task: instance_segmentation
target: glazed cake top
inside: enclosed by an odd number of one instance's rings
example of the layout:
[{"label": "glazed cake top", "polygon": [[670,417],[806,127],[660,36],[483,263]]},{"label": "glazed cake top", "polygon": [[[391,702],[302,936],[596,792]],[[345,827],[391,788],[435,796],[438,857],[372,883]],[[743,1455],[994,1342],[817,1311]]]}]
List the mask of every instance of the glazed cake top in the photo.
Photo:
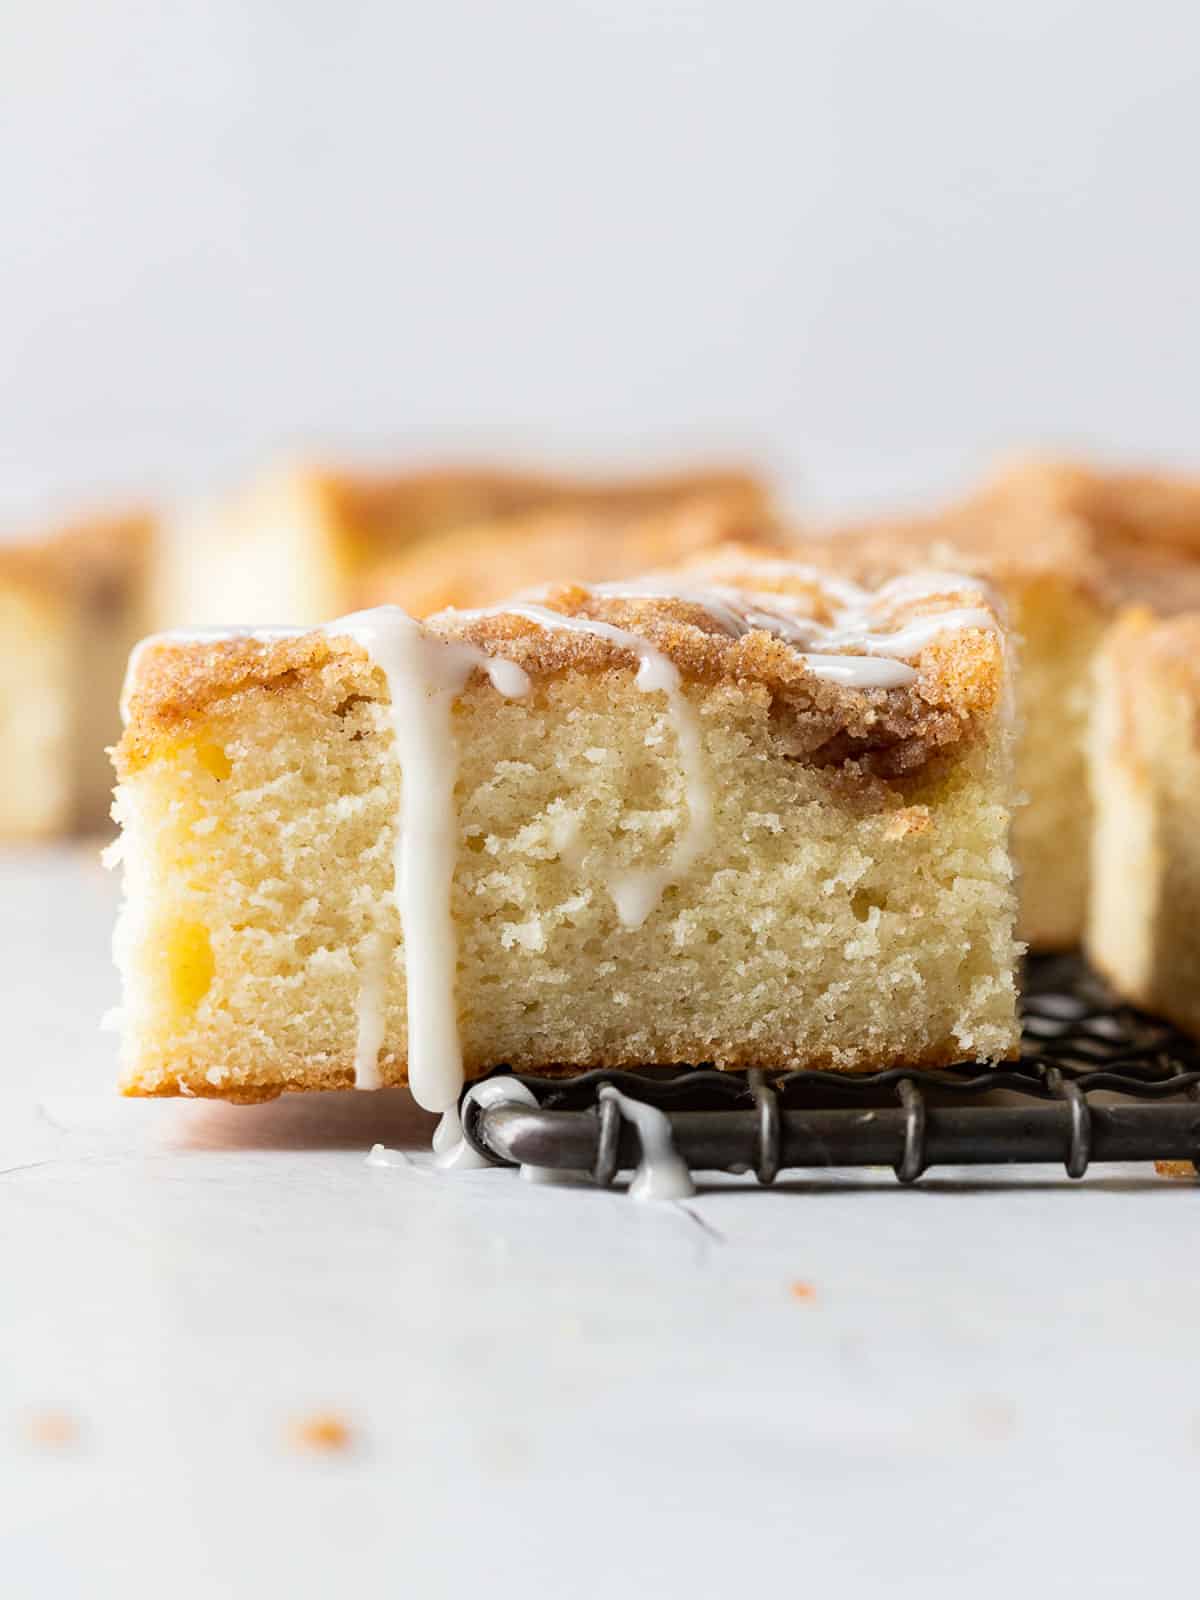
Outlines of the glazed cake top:
[{"label": "glazed cake top", "polygon": [[[418,630],[431,649],[470,654],[469,677],[508,671],[531,683],[568,674],[599,674],[635,668],[668,684],[733,685],[765,689],[789,727],[796,757],[828,766],[854,760],[883,776],[908,772],[970,740],[1003,704],[1006,646],[994,598],[980,581],[939,573],[911,574],[869,591],[794,561],[754,559],[715,579],[663,574],[623,584],[564,586],[478,611],[443,611]],[[137,749],[249,691],[275,691],[323,677],[330,693],[378,695],[380,686],[370,643],[393,618],[417,626],[392,607],[334,621],[321,630],[217,630],[153,637],[135,652],[125,694],[129,724],[120,759],[138,764]]]}]

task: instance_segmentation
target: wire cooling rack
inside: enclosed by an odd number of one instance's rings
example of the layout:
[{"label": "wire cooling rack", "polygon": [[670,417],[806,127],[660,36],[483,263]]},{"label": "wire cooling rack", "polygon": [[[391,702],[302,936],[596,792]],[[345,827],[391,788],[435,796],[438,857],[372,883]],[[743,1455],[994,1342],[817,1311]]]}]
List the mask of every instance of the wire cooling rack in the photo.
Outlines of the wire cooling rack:
[{"label": "wire cooling rack", "polygon": [[702,1068],[595,1071],[568,1080],[519,1075],[537,1105],[464,1103],[464,1128],[470,1143],[490,1161],[578,1171],[606,1186],[641,1158],[639,1135],[599,1091],[605,1083],[663,1110],[669,1117],[677,1150],[690,1169],[751,1171],[766,1185],[785,1169],[890,1165],[906,1184],[936,1164],[1063,1163],[1070,1178],[1081,1178],[1092,1161],[1190,1161],[1200,1156],[1200,1045],[1167,1024],[1116,1001],[1078,955],[1030,958],[1024,977],[1022,1059],[997,1069],[966,1065],[936,1070],[897,1068],[863,1076],[818,1071],[726,1072]]}]

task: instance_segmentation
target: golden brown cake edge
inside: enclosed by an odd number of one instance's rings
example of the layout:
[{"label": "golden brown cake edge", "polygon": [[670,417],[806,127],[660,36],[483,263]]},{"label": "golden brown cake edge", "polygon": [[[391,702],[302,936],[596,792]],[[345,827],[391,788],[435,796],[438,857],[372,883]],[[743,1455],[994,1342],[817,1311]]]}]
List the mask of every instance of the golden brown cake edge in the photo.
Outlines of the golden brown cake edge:
[{"label": "golden brown cake edge", "polygon": [[[548,607],[637,633],[670,659],[687,681],[757,683],[768,690],[796,727],[796,757],[832,765],[868,754],[886,776],[909,772],[971,740],[1000,705],[1004,687],[1006,646],[997,632],[974,627],[944,634],[921,650],[916,683],[900,688],[852,688],[818,678],[794,648],[762,630],[735,638],[721,629],[701,605],[674,598],[604,596],[565,586],[547,596]],[[141,764],[153,739],[203,716],[210,706],[253,688],[273,693],[336,664],[345,696],[379,693],[378,675],[361,646],[343,637],[315,631],[266,641],[236,637],[211,641],[149,640],[140,652],[130,689],[128,727],[118,751],[118,770]],[[494,615],[444,613],[429,624],[442,637],[461,640],[514,662],[535,680],[570,672],[628,670],[637,660],[621,643],[581,631],[543,627],[525,617],[502,611]],[[951,607],[927,597],[897,608],[896,623]],[[973,603],[984,598],[968,589]]]}]

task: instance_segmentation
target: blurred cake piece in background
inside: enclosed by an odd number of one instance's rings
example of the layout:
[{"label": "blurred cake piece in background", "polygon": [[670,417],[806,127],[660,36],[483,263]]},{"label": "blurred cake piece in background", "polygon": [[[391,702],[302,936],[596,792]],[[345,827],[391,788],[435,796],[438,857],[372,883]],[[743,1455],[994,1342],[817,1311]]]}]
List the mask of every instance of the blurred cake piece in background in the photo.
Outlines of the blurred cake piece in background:
[{"label": "blurred cake piece in background", "polygon": [[[1028,803],[1017,806],[1013,820],[1013,848],[1020,874],[1020,936],[1040,948],[1068,948],[1080,942],[1086,905],[1089,819],[1086,798],[1085,753],[1092,657],[1107,618],[1104,584],[1085,527],[1052,511],[972,511],[874,524],[827,536],[799,537],[789,548],[790,556],[869,584],[919,568],[962,570],[989,580],[1002,594],[1018,647],[1017,691],[1020,704],[1016,757],[1017,789]],[[700,580],[736,579],[743,558],[733,549],[697,563]]]},{"label": "blurred cake piece in background", "polygon": [[540,508],[532,512],[471,523],[416,543],[365,573],[354,592],[355,605],[399,604],[416,616],[425,616],[448,607],[483,607],[517,591],[556,582],[618,580],[651,570],[670,567],[732,541],[746,547],[769,535],[771,523],[764,496],[730,480],[729,484],[700,483],[667,499],[641,504],[615,498]]},{"label": "blurred cake piece in background", "polygon": [[875,522],[798,540],[807,559],[874,581],[916,566],[941,565],[978,574],[995,583],[1007,601],[1012,629],[1021,642],[1018,785],[1028,800],[1014,817],[1014,850],[1021,874],[1020,934],[1036,948],[1070,948],[1081,941],[1087,910],[1091,824],[1086,752],[1094,654],[1118,604],[1138,600],[1163,613],[1200,605],[1200,482],[1166,475],[1101,471],[1070,463],[1030,459],[1003,470],[968,498],[938,513]]},{"label": "blurred cake piece in background", "polygon": [[983,487],[976,502],[982,507],[1041,509],[1076,519],[1088,530],[1096,554],[1105,567],[1113,599],[1144,604],[1167,616],[1200,605],[1200,479],[1164,472],[1101,469],[1074,462],[1029,457],[1003,469]]},{"label": "blurred cake piece in background", "polygon": [[27,840],[105,827],[111,802],[111,771],[107,750],[120,735],[118,699],[128,653],[146,627],[146,591],[153,526],[150,516],[130,514],[84,521],[39,539],[0,545],[0,746],[5,752],[6,778],[0,789],[0,839]]},{"label": "blurred cake piece in background", "polygon": [[[766,514],[766,492],[753,473],[715,469],[601,482],[492,468],[447,466],[389,473],[297,467],[271,470],[227,501],[171,520],[161,545],[155,589],[155,611],[160,627],[230,622],[315,625],[381,594],[415,612],[462,597],[501,597],[521,564],[522,524],[531,546],[519,584],[534,584],[575,573],[563,560],[594,539],[587,569],[602,577],[630,570],[622,539],[658,541],[666,550],[675,528],[669,513],[685,507],[689,516],[679,527],[681,555],[702,528],[751,530]],[[443,550],[443,543],[462,530],[468,531]],[[493,582],[489,563],[495,560],[499,577]]]},{"label": "blurred cake piece in background", "polygon": [[73,721],[72,702],[75,625],[69,594],[55,565],[40,547],[12,544],[0,546],[0,745],[5,752],[6,778],[0,789],[0,837],[9,840],[41,837],[66,830],[71,819],[72,793],[69,754]]},{"label": "blurred cake piece in background", "polygon": [[1091,774],[1096,813],[1093,853],[1093,890],[1087,941],[1090,958],[1123,998],[1200,1035],[1200,612],[1161,621],[1139,607],[1124,615],[1110,632],[1098,659]]}]

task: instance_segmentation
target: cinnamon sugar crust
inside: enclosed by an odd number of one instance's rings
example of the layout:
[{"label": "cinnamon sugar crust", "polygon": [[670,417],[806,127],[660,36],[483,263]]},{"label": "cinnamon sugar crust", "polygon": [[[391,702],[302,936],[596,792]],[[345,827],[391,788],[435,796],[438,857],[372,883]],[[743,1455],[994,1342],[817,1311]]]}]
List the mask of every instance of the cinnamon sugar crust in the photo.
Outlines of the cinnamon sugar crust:
[{"label": "cinnamon sugar crust", "polygon": [[1089,528],[1106,581],[1106,596],[1111,604],[1145,604],[1162,616],[1172,616],[1200,608],[1200,481],[1142,473],[1102,473],[1062,467],[1043,471],[1057,483],[1060,503]]},{"label": "cinnamon sugar crust", "polygon": [[1200,607],[1200,480],[1162,473],[1104,471],[1065,461],[1029,460],[1003,470],[971,497],[937,516],[878,529],[899,543],[943,538],[997,581],[1031,582],[1044,575],[1077,584],[1110,610],[1121,604],[1142,603],[1167,616]]},{"label": "cinnamon sugar crust", "polygon": [[1188,557],[1200,557],[1200,479],[1171,473],[1142,470],[1102,470],[1071,461],[1032,459],[1010,465],[984,486],[979,498],[982,503],[1002,506],[1008,503],[1043,506],[1081,519],[1107,543],[1162,544]]},{"label": "cinnamon sugar crust", "polygon": [[535,582],[608,580],[677,564],[727,542],[758,543],[770,538],[772,527],[761,494],[750,480],[715,476],[682,481],[668,500],[665,488],[650,504],[630,504],[630,494],[620,493],[462,524],[412,545],[385,561],[370,565],[354,584],[355,605],[399,604],[416,616],[426,616],[452,606],[466,608],[487,605]]},{"label": "cinnamon sugar crust", "polygon": [[819,533],[797,533],[792,548],[794,556],[820,567],[852,574],[858,581],[877,584],[916,565],[930,564],[968,573],[1006,588],[1014,584],[1033,584],[1048,578],[1067,582],[1100,603],[1108,603],[1112,579],[1091,530],[1079,518],[1053,510],[970,504],[925,516],[878,519]]},{"label": "cinnamon sugar crust", "polygon": [[390,545],[403,545],[450,529],[540,511],[568,508],[583,514],[621,513],[626,516],[652,512],[690,498],[706,498],[750,517],[765,511],[765,490],[754,475],[742,469],[724,467],[625,480],[561,478],[542,473],[450,465],[428,469],[388,473],[313,468],[304,475],[350,557],[379,559]]},{"label": "cinnamon sugar crust", "polygon": [[[776,716],[786,725],[794,758],[825,767],[852,762],[864,772],[888,777],[912,772],[970,742],[999,708],[1004,682],[1004,640],[995,629],[981,627],[953,628],[931,640],[914,660],[916,682],[897,688],[855,688],[823,679],[808,667],[800,650],[761,629],[733,638],[702,605],[677,598],[607,596],[576,585],[551,590],[543,602],[551,610],[604,622],[640,636],[669,658],[688,682],[758,684],[770,692]],[[204,715],[210,705],[250,692],[303,692],[378,699],[387,695],[383,677],[360,646],[348,638],[316,632],[276,639],[152,640],[141,650],[130,688],[128,729],[118,751],[118,770],[137,768],[161,735]],[[431,631],[516,662],[535,682],[570,673],[596,674],[629,670],[638,663],[632,650],[613,640],[567,629],[548,628],[513,613],[475,614],[448,611],[430,620]],[[965,580],[963,589],[942,595],[926,595],[895,607],[889,620],[894,626],[968,605],[995,613],[988,596]],[[790,598],[808,598],[814,620],[830,621],[837,603],[814,576],[793,575]]]},{"label": "cinnamon sugar crust", "polygon": [[876,519],[826,530],[796,530],[793,544],[802,558],[877,582],[916,563],[946,564],[977,574],[1006,588],[1033,586],[1044,580],[1068,584],[1106,611],[1128,603],[1145,603],[1164,615],[1200,608],[1200,480],[1151,473],[1098,471],[1072,462],[1031,460],[1004,469],[967,498],[930,514]]}]

